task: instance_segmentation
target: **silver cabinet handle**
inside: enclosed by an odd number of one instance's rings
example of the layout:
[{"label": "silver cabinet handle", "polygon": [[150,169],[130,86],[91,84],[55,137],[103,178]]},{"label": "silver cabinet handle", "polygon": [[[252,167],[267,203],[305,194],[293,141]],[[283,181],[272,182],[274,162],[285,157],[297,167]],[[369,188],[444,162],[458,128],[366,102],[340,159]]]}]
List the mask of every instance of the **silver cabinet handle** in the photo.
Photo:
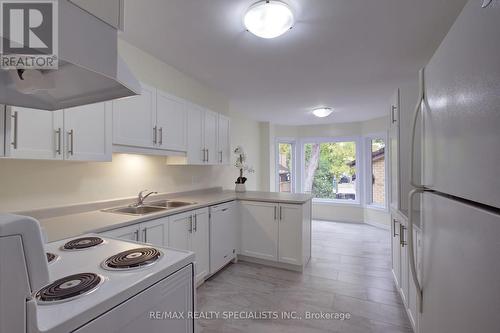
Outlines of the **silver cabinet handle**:
[{"label": "silver cabinet handle", "polygon": [[424,69],[419,70],[419,95],[416,107],[414,113],[413,118],[413,122],[411,127],[410,150],[410,162],[409,166],[410,182],[411,185],[416,188],[422,189],[425,187],[417,183],[414,180],[414,147],[416,127],[418,116],[421,111],[421,105],[425,100],[425,94],[424,89],[425,91],[424,83],[425,85],[424,76]]},{"label": "silver cabinet handle", "polygon": [[277,220],[277,206],[274,206],[274,220]]},{"label": "silver cabinet handle", "polygon": [[57,138],[56,149],[56,153],[59,155],[61,155],[62,151],[62,139],[61,141],[62,130],[63,129],[59,128],[55,131]]},{"label": "silver cabinet handle", "polygon": [[395,113],[397,109],[397,108],[398,107],[393,105],[391,108],[391,122],[393,125],[396,121]]},{"label": "silver cabinet handle", "polygon": [[207,155],[206,161],[209,162],[209,149],[206,149]]},{"label": "silver cabinet handle", "polygon": [[137,230],[134,232],[135,236],[135,240],[138,241],[139,241],[139,230]]},{"label": "silver cabinet handle", "polygon": [[157,144],[157,126],[154,126],[153,129],[153,143],[156,144]]},{"label": "silver cabinet handle", "polygon": [[192,214],[189,218],[189,230],[188,228],[189,233],[192,233],[193,231],[193,216]]},{"label": "silver cabinet handle", "polygon": [[204,149],[206,148],[202,149],[203,155],[203,160],[201,161],[206,162],[206,149]]},{"label": "silver cabinet handle", "polygon": [[69,132],[68,130],[69,145],[68,152],[70,155],[74,155],[74,131],[72,128]]},{"label": "silver cabinet handle", "polygon": [[222,165],[223,161],[223,151],[220,151],[220,162]]},{"label": "silver cabinet handle", "polygon": [[143,231],[143,242],[146,243],[147,243],[147,228],[144,228]]},{"label": "silver cabinet handle", "polygon": [[400,224],[400,243],[401,247],[405,247],[407,244],[406,240],[405,242],[404,232],[407,228],[402,224]]},{"label": "silver cabinet handle", "polygon": [[162,145],[163,143],[163,129],[161,126],[159,129],[160,136],[159,134],[159,144]]},{"label": "silver cabinet handle", "polygon": [[393,219],[393,237],[399,236],[396,232],[396,223],[398,223],[396,219]]},{"label": "silver cabinet handle", "polygon": [[421,314],[422,312],[423,296],[423,292],[422,287],[418,279],[416,268],[416,263],[414,250],[413,229],[413,220],[412,216],[413,208],[413,197],[418,194],[424,193],[426,191],[422,189],[414,189],[409,193],[408,212],[408,230],[409,236],[408,234],[409,257],[409,263],[411,274],[416,288],[417,294],[418,299],[419,297],[419,310]]},{"label": "silver cabinet handle", "polygon": [[197,232],[197,214],[195,214],[194,217],[194,232]]},{"label": "silver cabinet handle", "polygon": [[282,215],[282,206],[280,206],[279,209],[279,218],[281,221],[283,216]]},{"label": "silver cabinet handle", "polygon": [[229,208],[225,208],[220,211],[224,212],[228,210],[228,209]]},{"label": "silver cabinet handle", "polygon": [[13,135],[13,139],[12,143],[11,143],[14,149],[17,149],[18,147],[18,111],[15,111],[13,115],[11,117],[13,118],[14,122],[14,126],[13,131],[14,129]]}]

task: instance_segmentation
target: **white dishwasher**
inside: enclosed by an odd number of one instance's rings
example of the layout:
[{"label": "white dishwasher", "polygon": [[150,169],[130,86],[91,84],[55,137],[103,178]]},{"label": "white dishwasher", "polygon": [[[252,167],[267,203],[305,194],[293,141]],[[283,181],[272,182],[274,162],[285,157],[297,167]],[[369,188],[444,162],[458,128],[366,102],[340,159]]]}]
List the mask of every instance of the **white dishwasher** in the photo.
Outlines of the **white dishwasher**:
[{"label": "white dishwasher", "polygon": [[210,274],[214,274],[236,257],[239,230],[238,225],[238,220],[236,213],[235,205],[238,204],[234,201],[224,203],[210,207]]}]

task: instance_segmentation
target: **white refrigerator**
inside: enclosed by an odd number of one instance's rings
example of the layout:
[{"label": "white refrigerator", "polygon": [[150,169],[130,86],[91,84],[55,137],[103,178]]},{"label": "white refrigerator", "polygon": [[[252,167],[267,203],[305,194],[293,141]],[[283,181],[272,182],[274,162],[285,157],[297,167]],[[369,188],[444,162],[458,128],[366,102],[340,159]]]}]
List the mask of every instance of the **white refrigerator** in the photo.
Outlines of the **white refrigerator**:
[{"label": "white refrigerator", "polygon": [[[419,207],[411,206],[410,229],[414,223],[421,225],[422,233],[420,267],[416,268],[413,244],[409,244],[411,276],[421,290],[419,325],[420,333],[488,333],[500,332],[500,0],[469,0],[440,46],[421,74],[421,99],[415,110],[414,124],[421,122],[422,127],[421,158],[412,158],[411,168],[415,167],[412,160],[421,160],[421,176],[412,176],[412,184],[415,189],[410,196],[410,200],[420,197]],[[409,242],[414,243],[409,230]]]}]

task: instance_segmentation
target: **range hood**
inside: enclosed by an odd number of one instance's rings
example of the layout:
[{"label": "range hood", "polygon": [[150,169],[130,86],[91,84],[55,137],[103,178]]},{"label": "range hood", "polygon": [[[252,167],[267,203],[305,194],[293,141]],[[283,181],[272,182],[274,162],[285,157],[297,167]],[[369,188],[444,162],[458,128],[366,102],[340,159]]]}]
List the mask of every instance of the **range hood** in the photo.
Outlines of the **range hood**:
[{"label": "range hood", "polygon": [[113,27],[107,24],[66,0],[58,0],[59,68],[55,70],[36,70],[32,69],[21,72],[14,70],[0,70],[0,104],[48,110],[56,110],[141,94],[141,87],[139,82],[130,71],[125,63],[118,55],[118,31]]}]

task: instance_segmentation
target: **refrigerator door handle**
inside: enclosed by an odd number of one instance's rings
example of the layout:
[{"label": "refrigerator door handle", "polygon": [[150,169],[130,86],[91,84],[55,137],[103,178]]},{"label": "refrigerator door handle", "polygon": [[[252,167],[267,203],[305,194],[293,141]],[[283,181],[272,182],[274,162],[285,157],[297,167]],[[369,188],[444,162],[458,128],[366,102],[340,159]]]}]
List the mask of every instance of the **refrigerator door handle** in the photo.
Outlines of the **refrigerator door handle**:
[{"label": "refrigerator door handle", "polygon": [[414,147],[415,139],[416,125],[418,120],[418,116],[421,111],[422,104],[425,100],[424,85],[424,68],[419,71],[419,95],[416,107],[414,112],[412,126],[411,125],[410,152],[410,165],[409,163],[410,184],[414,187],[420,189],[424,189],[424,185],[418,184],[414,181]]},{"label": "refrigerator door handle", "polygon": [[416,263],[414,250],[413,227],[413,220],[412,216],[413,208],[413,199],[415,195],[423,193],[427,191],[423,189],[414,189],[409,193],[408,212],[408,231],[407,240],[409,256],[409,263],[411,274],[415,285],[419,306],[419,310],[422,314],[423,296],[423,292],[422,288],[418,279]]}]

